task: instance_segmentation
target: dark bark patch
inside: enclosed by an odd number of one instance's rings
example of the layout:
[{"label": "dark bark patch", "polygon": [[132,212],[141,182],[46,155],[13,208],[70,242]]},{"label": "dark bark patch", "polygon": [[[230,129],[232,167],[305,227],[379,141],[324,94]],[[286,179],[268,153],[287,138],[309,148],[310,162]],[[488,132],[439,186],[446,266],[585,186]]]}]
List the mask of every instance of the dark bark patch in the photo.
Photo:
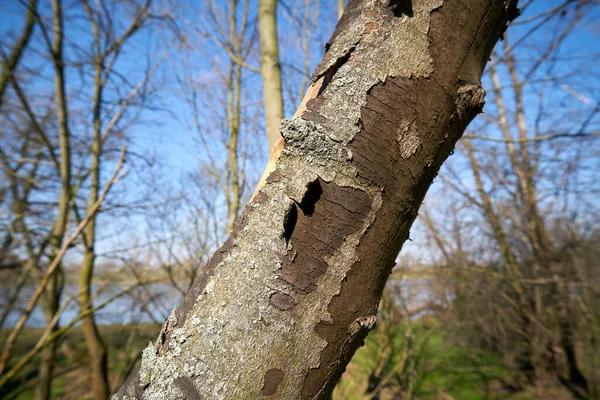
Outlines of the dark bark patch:
[{"label": "dark bark patch", "polygon": [[479,1],[477,6],[471,8],[478,13],[468,12],[463,12],[465,6],[462,2],[454,1],[445,1],[443,5],[432,12],[429,33],[430,50],[434,61],[437,82],[451,82],[457,79],[470,84],[479,85],[481,76],[494,45],[501,37],[507,26],[506,22],[517,16],[519,12],[516,1]]},{"label": "dark bark patch", "polygon": [[372,21],[373,22],[370,22],[366,23],[363,29],[362,36],[367,36],[373,33],[379,29],[381,25],[380,24],[380,23]]},{"label": "dark bark patch", "polygon": [[266,193],[261,190],[253,197],[252,202],[254,204],[263,204],[267,202],[269,197],[268,196]]},{"label": "dark bark patch", "polygon": [[[396,256],[407,236],[426,191],[443,160],[447,157],[468,121],[457,117],[454,96],[434,79],[389,77],[386,81],[375,86],[368,92],[366,104],[361,110],[361,129],[349,146],[354,156],[351,162],[356,169],[360,181],[367,185],[381,187],[384,200],[375,220],[362,238],[357,248],[357,261],[350,269],[342,283],[339,295],[333,297],[327,307],[332,321],[322,321],[314,328],[318,335],[326,340],[327,344],[321,353],[320,367],[309,371],[306,377],[302,391],[302,398],[313,398],[319,393],[330,393],[343,371],[339,366],[347,363],[368,334],[368,329],[354,329],[356,322],[375,314],[380,296]],[[420,143],[407,149],[401,143]],[[399,129],[409,123],[409,129]]]},{"label": "dark bark patch", "polygon": [[119,389],[115,396],[118,400],[131,399],[142,399],[145,386],[143,389],[140,385],[140,380],[139,369],[134,369],[129,375],[126,380]]},{"label": "dark bark patch", "polygon": [[269,303],[280,310],[285,311],[289,311],[294,307],[295,303],[293,299],[288,295],[284,293],[280,292],[276,292],[271,295],[269,299]]},{"label": "dark bark patch", "polygon": [[188,377],[179,377],[174,380],[174,382],[178,387],[183,395],[185,400],[202,400],[203,397],[198,390],[191,379]]},{"label": "dark bark patch", "polygon": [[[396,77],[374,86],[369,92],[366,105],[361,109],[362,128],[349,146],[354,156],[351,162],[357,169],[359,179],[366,184],[374,184],[385,189],[384,196],[395,200],[401,209],[414,208],[409,194],[418,186],[424,175],[432,169],[439,159],[431,163],[430,155],[435,148],[454,132],[450,132],[448,123],[454,112],[452,95],[437,80],[424,78],[415,79]],[[459,135],[453,135],[452,148]],[[401,192],[403,199],[397,197]],[[448,150],[443,158],[447,156]]]},{"label": "dark bark patch", "polygon": [[324,124],[327,122],[327,118],[323,117],[319,112],[320,108],[325,101],[325,99],[321,96],[317,96],[307,102],[306,106],[306,110],[302,114],[302,118],[309,120],[317,124]]},{"label": "dark bark patch", "polygon": [[362,15],[363,17],[368,18],[375,18],[380,16],[380,12],[379,9],[365,9],[367,10],[363,10]]},{"label": "dark bark patch", "polygon": [[274,170],[276,171],[271,172],[267,178],[266,181],[266,183],[271,183],[280,182],[281,180],[281,175],[279,171],[278,170]]},{"label": "dark bark patch", "polygon": [[174,329],[177,324],[177,319],[175,315],[171,315],[163,324],[158,338],[155,344],[156,354],[162,354],[168,350],[168,343]]},{"label": "dark bark patch", "polygon": [[284,373],[281,369],[273,368],[268,370],[265,374],[264,379],[264,383],[262,389],[262,394],[265,396],[269,396],[274,395],[277,391],[279,385],[284,377]]},{"label": "dark bark patch", "polygon": [[318,280],[327,270],[325,259],[339,249],[346,237],[360,229],[371,205],[371,199],[366,192],[353,188],[337,186],[333,183],[327,183],[319,178],[310,184],[299,206],[303,213],[298,213],[295,228],[291,234],[287,253],[278,255],[282,264],[281,278],[293,286],[298,293],[308,293],[315,290]]},{"label": "dark bark patch", "polygon": [[157,348],[157,353],[162,354],[164,351],[164,347],[167,343],[167,335],[165,329],[163,328],[160,333],[159,336],[158,346],[156,346]]}]

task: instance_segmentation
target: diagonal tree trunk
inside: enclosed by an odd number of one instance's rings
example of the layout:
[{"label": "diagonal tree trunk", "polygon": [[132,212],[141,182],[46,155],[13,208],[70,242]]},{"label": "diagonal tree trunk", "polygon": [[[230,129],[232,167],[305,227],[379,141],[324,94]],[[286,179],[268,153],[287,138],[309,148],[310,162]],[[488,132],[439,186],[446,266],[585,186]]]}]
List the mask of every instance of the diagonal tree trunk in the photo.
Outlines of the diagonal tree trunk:
[{"label": "diagonal tree trunk", "polygon": [[376,321],[377,306],[387,278],[433,178],[469,122],[482,109],[484,93],[480,85],[481,74],[492,49],[510,19],[517,15],[516,1],[471,0],[460,2],[437,0],[390,1],[350,0],[313,78],[313,83],[295,118],[283,121],[280,128],[283,139],[278,143],[256,193],[243,212],[228,240],[219,248],[182,303],[166,321],[156,342],[144,350],[140,369],[129,377],[116,398],[259,399],[268,396],[275,399],[327,399],[350,359]]}]

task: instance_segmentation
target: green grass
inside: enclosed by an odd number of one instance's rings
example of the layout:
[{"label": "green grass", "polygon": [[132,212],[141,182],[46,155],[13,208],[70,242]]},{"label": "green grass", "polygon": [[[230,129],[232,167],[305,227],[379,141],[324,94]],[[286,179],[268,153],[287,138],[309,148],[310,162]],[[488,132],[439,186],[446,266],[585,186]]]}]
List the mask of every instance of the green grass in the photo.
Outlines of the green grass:
[{"label": "green grass", "polygon": [[[52,399],[91,399],[91,387],[89,381],[89,370],[87,366],[88,357],[85,350],[85,344],[82,332],[78,326],[69,331],[61,341],[69,344],[71,351],[68,358],[60,348],[57,352],[57,362],[52,391]],[[127,367],[134,361],[137,355],[150,341],[154,341],[160,329],[160,324],[140,324],[127,326],[117,325],[100,326],[99,330],[108,348],[109,372],[112,387],[116,386],[122,379]],[[0,389],[0,398],[4,400],[26,400],[35,398],[35,386],[39,359],[39,355],[18,374],[17,378],[4,387]],[[21,332],[13,353],[13,361],[17,360],[34,346],[44,329],[26,328]],[[9,330],[0,330],[0,348],[3,348]]]},{"label": "green grass", "polygon": [[[406,393],[408,378],[412,371],[413,382],[411,391],[413,399],[426,400],[446,400],[455,399],[468,400],[507,399],[509,395],[501,389],[500,378],[506,379],[510,378],[510,372],[503,367],[499,355],[488,352],[478,352],[455,345],[447,338],[447,333],[440,324],[430,319],[412,321],[411,349],[412,353],[406,358],[405,365],[414,365],[415,369],[406,368],[402,374],[396,374],[401,368],[405,346],[406,323],[389,329],[390,334],[386,335],[377,329],[384,329],[379,327],[370,333],[363,347],[358,350],[347,369],[334,393],[334,400],[363,400],[371,398],[367,393],[369,375],[384,358],[388,360],[379,376],[390,376],[387,387],[380,392],[380,400],[397,398],[398,393]],[[529,393],[521,393],[519,397],[509,397],[513,400],[521,400],[534,399]],[[386,350],[386,343],[390,343]]]},{"label": "green grass", "polygon": [[[500,384],[500,378],[510,381],[510,371],[502,367],[501,358],[498,354],[473,350],[453,344],[443,326],[431,318],[412,321],[412,360],[416,366],[413,375],[412,400],[508,400],[569,399],[568,393],[552,397],[537,394],[533,391],[509,394],[503,391]],[[364,346],[358,350],[334,393],[334,400],[363,400],[371,398],[365,395],[369,376],[379,359],[386,358],[385,375],[397,370],[402,361],[407,324],[388,326],[389,335],[384,335],[385,330],[381,325],[369,334]],[[155,340],[160,328],[158,324],[100,326],[100,331],[109,351],[109,371],[112,389],[116,388],[121,382],[131,362],[148,343]],[[73,328],[63,339],[74,351],[69,359],[60,349],[57,353],[57,368],[52,392],[55,399],[91,399],[90,387],[84,339],[80,328]],[[13,400],[34,399],[36,378],[39,359],[35,360],[22,370],[15,380],[0,390],[0,399]],[[29,328],[23,330],[13,354],[13,360],[24,354],[35,344],[42,330]],[[389,380],[390,385],[380,393],[380,400],[392,399],[393,392],[406,385],[409,373],[405,372]],[[8,331],[0,329],[0,348],[3,347]]]}]

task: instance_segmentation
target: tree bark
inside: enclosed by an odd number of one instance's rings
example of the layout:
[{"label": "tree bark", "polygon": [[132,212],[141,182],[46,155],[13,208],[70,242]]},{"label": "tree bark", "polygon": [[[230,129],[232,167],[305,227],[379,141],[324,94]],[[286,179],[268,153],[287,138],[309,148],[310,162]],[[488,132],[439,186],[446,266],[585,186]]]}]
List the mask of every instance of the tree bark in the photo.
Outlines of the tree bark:
[{"label": "tree bark", "polygon": [[493,47],[509,20],[517,15],[516,1],[471,0],[460,2],[437,0],[392,1],[354,0],[349,2],[314,74],[312,86],[294,118],[282,121],[280,140],[251,202],[246,206],[228,240],[217,251],[183,301],[164,324],[156,342],[144,350],[140,369],[130,376],[115,398],[157,398],[215,399],[219,398],[327,399],[348,362],[375,323],[378,301],[397,255],[408,234],[428,187],[469,122],[482,109],[484,92],[480,85],[481,74]]}]

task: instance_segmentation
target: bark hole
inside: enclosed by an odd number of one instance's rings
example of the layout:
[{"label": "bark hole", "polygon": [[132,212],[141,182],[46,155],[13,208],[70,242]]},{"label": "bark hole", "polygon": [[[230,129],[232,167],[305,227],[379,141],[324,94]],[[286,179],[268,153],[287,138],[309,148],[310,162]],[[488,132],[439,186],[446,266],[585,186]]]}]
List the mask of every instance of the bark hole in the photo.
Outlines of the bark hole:
[{"label": "bark hole", "polygon": [[407,15],[409,18],[414,16],[412,0],[388,0],[387,5],[392,11],[395,17],[400,17],[403,15]]},{"label": "bark hole", "polygon": [[298,214],[296,204],[292,203],[287,210],[283,222],[283,232],[281,236],[285,241],[286,247],[289,245],[289,242],[297,222]]},{"label": "bark hole", "polygon": [[300,204],[299,205],[304,215],[309,217],[313,215],[315,209],[315,205],[320,198],[323,192],[321,185],[318,179],[311,182],[307,185],[307,190]]},{"label": "bark hole", "polygon": [[283,232],[281,236],[285,241],[287,247],[288,246],[298,220],[298,213],[297,206],[301,209],[304,216],[311,217],[314,212],[316,203],[318,202],[323,192],[321,185],[318,180],[310,182],[307,186],[307,189],[300,203],[295,202],[290,205],[285,214],[283,222]]},{"label": "bark hole", "polygon": [[296,224],[289,240],[289,245],[285,253],[278,255],[281,263],[281,279],[292,285],[295,292],[305,294],[315,290],[320,276],[327,272],[328,264],[324,259],[340,248],[346,237],[361,228],[363,219],[371,205],[371,200],[368,194],[358,189],[338,186],[332,183],[327,183],[319,178],[309,184],[301,202],[294,204],[303,212],[298,212]]},{"label": "bark hole", "polygon": [[343,55],[337,59],[333,65],[324,73],[323,78],[323,83],[319,89],[318,96],[322,93],[328,85],[333,79],[333,78],[337,72],[344,64],[350,60],[352,54],[356,47],[354,46],[349,49]]}]

